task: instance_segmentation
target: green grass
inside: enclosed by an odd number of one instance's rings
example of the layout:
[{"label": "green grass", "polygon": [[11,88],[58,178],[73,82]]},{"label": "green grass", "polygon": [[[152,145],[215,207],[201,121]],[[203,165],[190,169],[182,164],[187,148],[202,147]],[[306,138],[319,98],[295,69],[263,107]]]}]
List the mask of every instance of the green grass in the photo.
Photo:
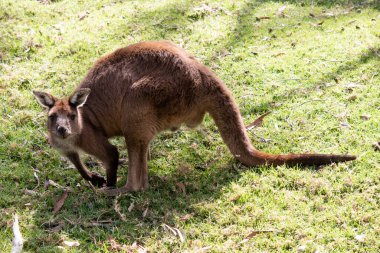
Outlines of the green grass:
[{"label": "green grass", "polygon": [[[204,247],[203,252],[296,252],[300,246],[306,246],[305,252],[380,252],[380,153],[374,151],[370,144],[380,140],[380,5],[378,1],[286,1],[285,17],[276,16],[276,12],[285,3],[278,1],[17,1],[2,0],[0,7],[0,252],[10,252],[12,236],[12,213],[19,213],[25,252],[113,252],[110,239],[130,247],[135,241],[151,252],[199,252]],[[78,173],[45,142],[45,114],[32,96],[31,89],[46,90],[60,96],[70,94],[97,58],[120,47],[140,41],[166,39],[179,44],[213,69],[232,91],[247,124],[267,111],[273,112],[265,118],[263,127],[251,130],[251,139],[256,147],[267,152],[280,153],[301,152],[346,153],[358,155],[358,161],[319,168],[260,167],[247,169],[235,161],[223,143],[211,118],[207,117],[200,130],[182,129],[174,133],[166,132],[158,136],[151,145],[150,188],[147,192],[124,195],[117,200],[121,211],[126,217],[124,222],[116,212],[113,199],[94,195]],[[46,177],[62,185],[73,189],[60,212],[53,216],[53,206],[62,193],[61,189],[51,186],[44,190],[43,183]],[[185,237],[184,243],[164,227],[163,223],[180,230]],[[251,231],[275,229],[275,232],[259,234],[245,242],[240,243]],[[119,170],[119,185],[126,183],[127,165]],[[70,248],[63,245],[63,240],[77,240],[81,246]],[[92,221],[111,220],[111,224],[95,227]],[[115,143],[126,158],[123,141],[116,138]],[[181,182],[187,187],[185,196],[176,185]],[[60,231],[50,231],[54,224],[62,224]],[[359,242],[354,236],[365,234],[364,242]],[[93,170],[104,173],[100,166],[93,166]],[[38,187],[34,174],[35,170],[41,183]],[[35,195],[27,194],[26,189],[34,189]],[[135,208],[128,211],[132,202]],[[262,137],[271,141],[262,142]],[[368,120],[361,119],[367,114]]]}]

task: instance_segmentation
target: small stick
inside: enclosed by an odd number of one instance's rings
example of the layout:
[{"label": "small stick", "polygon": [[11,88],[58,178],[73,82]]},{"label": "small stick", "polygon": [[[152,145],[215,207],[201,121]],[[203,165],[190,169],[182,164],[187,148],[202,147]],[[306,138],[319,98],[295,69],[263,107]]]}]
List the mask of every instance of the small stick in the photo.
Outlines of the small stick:
[{"label": "small stick", "polygon": [[252,133],[255,137],[259,138],[261,142],[267,143],[271,142],[271,139],[266,139],[260,136],[253,132]]},{"label": "small stick", "polygon": [[313,100],[309,100],[304,102],[290,108],[292,109],[296,107],[298,107],[307,103],[317,101],[326,101],[323,99],[311,99]]},{"label": "small stick", "polygon": [[33,190],[37,189],[40,185],[40,181],[36,171],[35,170],[33,174],[34,176],[37,181],[37,186],[33,188]]},{"label": "small stick", "polygon": [[118,214],[122,221],[126,221],[126,219],[125,214],[122,213],[120,207],[119,203],[118,205],[118,200],[120,196],[117,196],[114,201],[114,209],[117,214]]},{"label": "small stick", "polygon": [[316,58],[310,58],[310,60],[319,60],[323,61],[336,62],[345,62],[342,60],[330,59]]},{"label": "small stick", "polygon": [[98,194],[98,192],[95,187],[94,187],[90,181],[87,181],[88,184],[91,190],[96,194]]},{"label": "small stick", "polygon": [[23,240],[19,227],[18,215],[16,213],[14,216],[13,230],[14,236],[12,243],[12,246],[11,253],[20,253],[22,252],[23,244]]}]

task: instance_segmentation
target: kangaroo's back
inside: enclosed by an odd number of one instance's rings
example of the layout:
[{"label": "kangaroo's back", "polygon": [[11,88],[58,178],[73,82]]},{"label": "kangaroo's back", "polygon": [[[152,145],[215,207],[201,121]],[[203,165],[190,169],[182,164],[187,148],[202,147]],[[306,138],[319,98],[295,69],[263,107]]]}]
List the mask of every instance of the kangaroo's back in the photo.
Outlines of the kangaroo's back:
[{"label": "kangaroo's back", "polygon": [[204,113],[204,97],[210,91],[210,87],[205,87],[212,72],[181,48],[167,41],[159,42],[142,42],[119,49],[99,59],[91,69],[77,89],[90,88],[91,92],[83,109],[91,108],[91,113],[96,114],[97,118],[104,119],[99,124],[108,131],[110,136],[120,134],[124,124],[129,121],[131,117],[136,118],[136,114],[150,115],[157,124],[157,131],[169,128],[176,128],[184,122],[191,126],[195,125],[201,120],[198,115]]}]

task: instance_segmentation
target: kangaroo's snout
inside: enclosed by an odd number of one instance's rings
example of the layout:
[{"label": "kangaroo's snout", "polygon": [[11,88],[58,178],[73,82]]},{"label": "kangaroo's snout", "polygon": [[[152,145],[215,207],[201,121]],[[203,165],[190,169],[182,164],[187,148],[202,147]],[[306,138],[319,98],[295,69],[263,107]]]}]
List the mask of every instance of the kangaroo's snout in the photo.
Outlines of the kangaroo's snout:
[{"label": "kangaroo's snout", "polygon": [[57,132],[62,135],[66,133],[67,131],[67,129],[66,128],[62,126],[58,126],[57,128]]},{"label": "kangaroo's snout", "polygon": [[69,130],[66,127],[62,126],[58,126],[56,130],[57,133],[60,137],[65,138],[70,134]]}]

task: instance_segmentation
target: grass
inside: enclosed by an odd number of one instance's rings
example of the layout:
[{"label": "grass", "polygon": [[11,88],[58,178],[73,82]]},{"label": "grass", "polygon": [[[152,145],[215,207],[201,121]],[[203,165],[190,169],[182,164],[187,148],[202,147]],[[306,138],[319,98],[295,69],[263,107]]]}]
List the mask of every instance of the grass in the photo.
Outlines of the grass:
[{"label": "grass", "polygon": [[[9,252],[12,244],[12,214],[18,212],[25,252],[113,252],[124,244],[133,251],[138,251],[134,242],[152,252],[380,252],[380,176],[379,154],[370,145],[380,139],[379,92],[380,73],[380,4],[376,1],[275,1],[13,1],[3,0],[0,4],[0,214],[0,252]],[[167,39],[179,44],[213,69],[232,90],[247,124],[267,111],[273,112],[265,118],[263,127],[251,130],[251,139],[256,147],[267,152],[280,153],[301,152],[346,153],[359,155],[358,161],[319,168],[271,167],[246,168],[234,160],[223,143],[212,120],[208,116],[199,130],[182,129],[174,133],[166,132],[158,136],[151,145],[150,188],[147,192],[124,195],[116,200],[124,219],[116,212],[114,199],[96,196],[71,166],[49,147],[43,136],[45,129],[45,114],[32,96],[31,89],[46,90],[60,96],[70,94],[97,58],[120,47],[140,41]],[[54,216],[53,207],[63,190],[55,187],[43,188],[45,177],[72,189],[61,211]],[[127,167],[119,169],[119,185],[126,183]],[[179,229],[185,238],[183,242],[163,224]],[[261,233],[248,240],[243,239],[254,230],[271,230],[275,232]],[[127,154],[122,139],[114,139],[123,157]],[[65,240],[78,241],[80,246],[69,248],[63,244]],[[276,16],[276,11],[286,3],[285,17]],[[88,157],[94,171],[105,172]],[[354,237],[365,234],[362,242]],[[34,172],[41,182],[38,187]],[[112,223],[98,224],[105,220]],[[186,194],[180,190],[184,185]]]}]

